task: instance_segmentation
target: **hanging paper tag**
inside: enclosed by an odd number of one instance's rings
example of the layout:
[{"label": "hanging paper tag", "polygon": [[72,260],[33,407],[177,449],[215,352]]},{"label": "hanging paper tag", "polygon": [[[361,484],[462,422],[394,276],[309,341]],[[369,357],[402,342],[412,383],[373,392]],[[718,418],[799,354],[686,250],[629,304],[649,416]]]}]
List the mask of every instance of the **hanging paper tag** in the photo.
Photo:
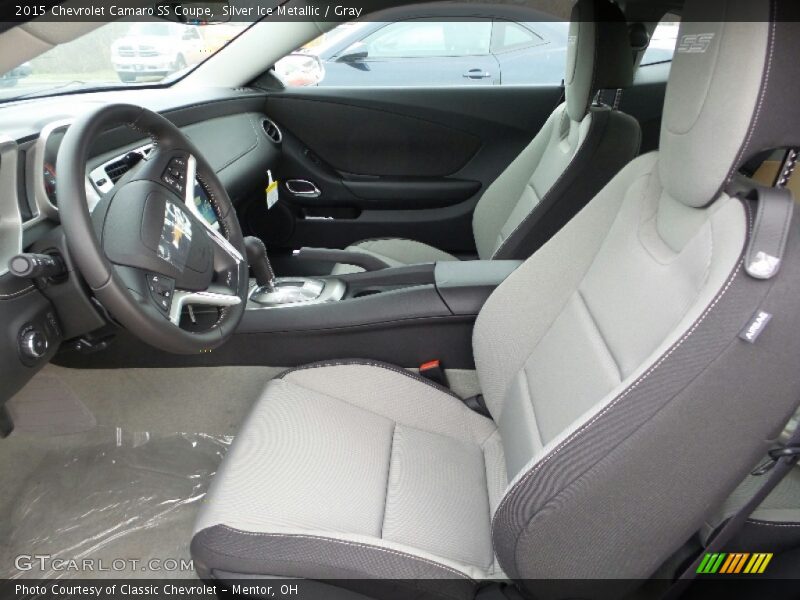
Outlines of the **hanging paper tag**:
[{"label": "hanging paper tag", "polygon": [[279,182],[277,180],[273,180],[273,178],[270,170],[267,171],[268,179],[268,184],[265,190],[266,194],[266,202],[268,210],[272,208],[278,200],[279,196],[278,190],[278,186]]}]

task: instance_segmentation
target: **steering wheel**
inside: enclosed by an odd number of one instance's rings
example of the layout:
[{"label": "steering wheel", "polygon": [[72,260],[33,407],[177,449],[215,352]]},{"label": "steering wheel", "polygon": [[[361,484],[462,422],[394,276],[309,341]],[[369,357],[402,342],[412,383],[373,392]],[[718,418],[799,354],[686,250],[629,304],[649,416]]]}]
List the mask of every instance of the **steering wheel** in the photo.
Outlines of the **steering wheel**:
[{"label": "steering wheel", "polygon": [[[170,352],[188,354],[209,351],[229,339],[244,314],[249,284],[243,237],[231,200],[212,168],[185,135],[167,119],[143,107],[127,104],[106,105],[79,118],[68,128],[57,155],[57,189],[61,219],[70,256],[96,298],[115,320],[144,342]],[[86,167],[89,149],[100,133],[124,125],[152,138],[153,149],[106,192],[90,215],[86,194]],[[184,306],[201,305],[214,308],[213,324],[201,331],[192,331],[179,327]],[[202,217],[194,201],[195,177],[203,187],[216,214],[216,226]]]}]

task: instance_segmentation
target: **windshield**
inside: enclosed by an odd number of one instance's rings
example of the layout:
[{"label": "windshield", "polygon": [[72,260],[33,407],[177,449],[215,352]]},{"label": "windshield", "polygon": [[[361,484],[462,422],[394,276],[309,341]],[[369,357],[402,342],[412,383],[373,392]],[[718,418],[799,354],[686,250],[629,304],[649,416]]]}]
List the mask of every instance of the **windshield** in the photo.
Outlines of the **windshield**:
[{"label": "windshield", "polygon": [[8,72],[0,74],[0,102],[21,98],[100,88],[167,84],[187,73],[214,54],[250,25],[250,23],[229,23],[197,25],[158,21],[133,23],[115,22],[105,24],[85,35],[70,42],[61,44]]}]

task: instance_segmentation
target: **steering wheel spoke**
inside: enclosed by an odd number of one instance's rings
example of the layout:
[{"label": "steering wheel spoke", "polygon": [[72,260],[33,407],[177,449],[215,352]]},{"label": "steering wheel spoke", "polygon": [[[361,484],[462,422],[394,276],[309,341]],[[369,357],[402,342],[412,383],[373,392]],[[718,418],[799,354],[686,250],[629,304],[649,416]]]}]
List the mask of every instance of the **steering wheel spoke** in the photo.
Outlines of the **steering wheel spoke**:
[{"label": "steering wheel spoke", "polygon": [[165,318],[169,318],[175,293],[175,279],[163,274],[136,267],[121,265],[114,265],[115,272],[124,285],[134,296],[138,301],[140,306],[150,309],[154,308],[156,312],[151,314],[159,314]]},{"label": "steering wheel spoke", "polygon": [[233,293],[225,293],[211,290],[196,292],[181,290],[175,290],[171,305],[169,312],[169,320],[177,326],[180,322],[184,308],[190,306],[209,306],[224,309],[242,304],[242,299],[237,295]]},{"label": "steering wheel spoke", "polygon": [[[62,221],[72,257],[95,296],[122,326],[148,343],[172,352],[191,353],[213,349],[230,337],[244,314],[249,282],[242,235],[231,201],[215,172],[186,136],[166,118],[141,107],[122,104],[105,106],[76,120],[66,133],[58,156],[59,198],[63,197]],[[87,158],[91,142],[106,129],[122,122],[153,139],[153,149],[105,194],[91,215],[87,209],[84,185]],[[180,323],[185,308],[195,306],[219,309],[212,320],[203,319],[201,323]],[[195,200],[196,173],[202,174],[202,187],[207,197],[201,202]]]}]

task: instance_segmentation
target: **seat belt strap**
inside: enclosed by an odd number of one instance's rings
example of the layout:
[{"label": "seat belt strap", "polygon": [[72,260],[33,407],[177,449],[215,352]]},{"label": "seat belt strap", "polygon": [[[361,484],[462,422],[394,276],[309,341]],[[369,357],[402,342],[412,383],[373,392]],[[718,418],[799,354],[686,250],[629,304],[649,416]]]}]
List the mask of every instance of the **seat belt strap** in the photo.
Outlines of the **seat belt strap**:
[{"label": "seat belt strap", "polygon": [[794,200],[791,192],[785,188],[768,188],[759,186],[754,188],[747,194],[747,198],[757,202],[755,222],[746,252],[745,265],[746,272],[752,277],[759,279],[770,279],[778,273],[783,256],[794,209]]},{"label": "seat belt strap", "polygon": [[[771,188],[756,186],[750,190],[746,197],[757,202],[757,214],[746,253],[745,268],[749,275],[757,279],[770,279],[778,273],[786,244],[786,234],[792,220],[794,201],[791,192],[783,187]],[[800,460],[800,427],[798,425],[783,445],[769,451],[769,459],[750,474],[757,476],[769,475],[755,493],[710,539],[704,550],[681,574],[665,594],[664,600],[675,600],[683,594],[697,574],[701,564],[707,554],[719,553],[743,527],[750,516]]]},{"label": "seat belt strap", "polygon": [[769,475],[755,493],[717,532],[709,542],[704,550],[682,573],[665,595],[664,600],[675,600],[680,597],[696,576],[701,563],[706,555],[720,552],[742,528],[747,520],[764,500],[794,467],[800,459],[800,426],[798,426],[790,436],[786,444],[769,451],[769,459],[751,474],[757,476]]},{"label": "seat belt strap", "polygon": [[492,419],[491,413],[489,411],[482,394],[478,394],[464,399],[463,401],[466,406],[472,410],[485,417]]}]

